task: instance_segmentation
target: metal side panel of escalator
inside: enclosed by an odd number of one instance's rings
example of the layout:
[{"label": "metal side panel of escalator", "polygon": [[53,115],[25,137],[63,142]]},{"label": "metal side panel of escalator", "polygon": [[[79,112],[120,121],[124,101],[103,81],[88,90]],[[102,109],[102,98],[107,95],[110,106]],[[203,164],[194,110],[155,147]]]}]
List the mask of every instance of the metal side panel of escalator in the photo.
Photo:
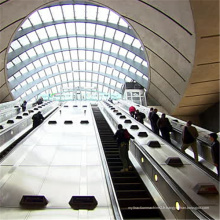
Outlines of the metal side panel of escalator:
[{"label": "metal side panel of escalator", "polygon": [[94,116],[97,126],[107,162],[118,201],[122,215],[124,219],[165,219],[145,185],[139,176],[137,171],[133,168],[127,172],[121,172],[122,164],[119,155],[119,150],[117,146],[117,143],[113,136],[114,134],[101,112],[97,106],[92,106]]}]

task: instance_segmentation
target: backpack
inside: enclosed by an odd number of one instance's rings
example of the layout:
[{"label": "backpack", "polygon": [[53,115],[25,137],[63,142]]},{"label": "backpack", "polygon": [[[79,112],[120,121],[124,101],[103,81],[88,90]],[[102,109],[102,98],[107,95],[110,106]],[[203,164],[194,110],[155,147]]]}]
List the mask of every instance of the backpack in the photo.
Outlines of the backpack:
[{"label": "backpack", "polygon": [[141,115],[143,119],[147,117],[146,116],[144,113],[141,113]]},{"label": "backpack", "polygon": [[124,139],[129,140],[130,140],[131,137],[127,129],[124,129]]}]

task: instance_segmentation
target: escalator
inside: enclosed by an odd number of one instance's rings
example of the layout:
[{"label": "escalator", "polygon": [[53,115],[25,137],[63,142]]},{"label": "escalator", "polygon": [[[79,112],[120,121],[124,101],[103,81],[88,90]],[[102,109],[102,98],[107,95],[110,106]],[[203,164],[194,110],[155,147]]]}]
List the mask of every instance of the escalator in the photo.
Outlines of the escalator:
[{"label": "escalator", "polygon": [[119,150],[117,146],[117,143],[113,136],[114,135],[110,127],[101,112],[97,106],[92,106],[94,116],[97,126],[107,162],[118,201],[122,215],[124,219],[165,219],[149,192],[145,185],[139,176],[137,171],[133,168],[128,172],[121,172],[122,164],[119,155]]}]

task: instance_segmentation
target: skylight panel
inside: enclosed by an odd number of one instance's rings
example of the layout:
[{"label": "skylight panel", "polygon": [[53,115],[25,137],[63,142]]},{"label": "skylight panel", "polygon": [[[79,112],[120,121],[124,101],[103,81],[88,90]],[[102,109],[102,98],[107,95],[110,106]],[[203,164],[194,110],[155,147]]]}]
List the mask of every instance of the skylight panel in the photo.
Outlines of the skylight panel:
[{"label": "skylight panel", "polygon": [[99,71],[103,73],[107,72],[106,71],[106,66],[102,65],[100,65],[100,70]]},{"label": "skylight panel", "polygon": [[32,25],[29,20],[28,18],[22,25],[21,27],[24,29],[31,27]]},{"label": "skylight panel", "polygon": [[13,52],[12,48],[10,46],[8,53],[9,53]]},{"label": "skylight panel", "polygon": [[71,49],[72,48],[76,48],[77,46],[76,38],[75,37],[73,38],[68,38],[69,44]]},{"label": "skylight panel", "polygon": [[81,70],[85,70],[85,62],[79,62],[79,69]]},{"label": "skylight panel", "polygon": [[132,45],[133,46],[139,49],[141,48],[141,45],[139,40],[135,39]]},{"label": "skylight panel", "polygon": [[10,62],[8,63],[7,64],[7,69],[9,69],[13,67],[15,65],[11,62]]},{"label": "skylight panel", "polygon": [[49,26],[45,27],[46,30],[49,37],[57,37],[57,35],[56,30],[54,25]]},{"label": "skylight panel", "polygon": [[87,5],[86,8],[87,6],[86,13],[87,11],[86,16],[86,18],[90,20],[96,20],[97,13],[98,7],[96,6]]},{"label": "skylight panel", "polygon": [[55,21],[63,20],[63,16],[62,11],[60,6],[53,6],[55,7],[50,7],[50,9],[52,16]]},{"label": "skylight panel", "polygon": [[66,82],[67,81],[66,74],[62,74],[61,76],[61,80],[64,82]]},{"label": "skylight panel", "polygon": [[[92,77],[92,75],[89,71],[88,73],[87,71],[86,76],[87,81],[91,81]],[[89,84],[91,83],[86,83]]]},{"label": "skylight panel", "polygon": [[39,60],[37,60],[33,62],[33,64],[35,67],[36,68],[42,67],[42,66]]},{"label": "skylight panel", "polygon": [[127,50],[121,47],[119,51],[119,55],[124,56],[125,57],[128,52]]},{"label": "skylight panel", "polygon": [[21,44],[16,40],[11,43],[11,48],[14,50],[19,49],[21,46]]},{"label": "skylight panel", "polygon": [[73,6],[74,5],[63,5],[62,7],[63,13],[65,20],[74,19]]},{"label": "skylight panel", "polygon": [[78,53],[80,61],[81,60],[85,60],[85,51],[83,50],[79,50]]},{"label": "skylight panel", "polygon": [[95,24],[87,23],[86,24],[86,33],[89,35],[94,35],[95,34],[95,30],[96,26]]},{"label": "skylight panel", "polygon": [[45,9],[40,9],[39,12],[40,15],[42,20],[44,23],[53,21],[49,8],[43,8]]},{"label": "skylight panel", "polygon": [[41,79],[42,78],[46,76],[44,70],[39,71],[38,73]]},{"label": "skylight panel", "polygon": [[94,48],[97,49],[101,50],[102,48],[103,41],[101,40],[95,39],[95,43]]},{"label": "skylight panel", "polygon": [[37,85],[38,89],[42,89],[43,88],[43,84],[42,83],[38,83]]},{"label": "skylight panel", "polygon": [[46,65],[49,64],[47,58],[45,57],[41,58],[40,60],[42,64],[42,65]]},{"label": "skylight panel", "polygon": [[112,79],[110,83],[111,86],[115,87],[116,83],[116,81]]},{"label": "skylight panel", "polygon": [[122,66],[122,68],[126,69],[127,71],[129,69],[130,65],[128,65],[128,64],[124,62]]},{"label": "skylight panel", "polygon": [[60,83],[61,82],[60,77],[59,75],[54,77],[56,82],[56,83]]},{"label": "skylight panel", "polygon": [[115,64],[116,66],[121,67],[123,63],[121,60],[117,59],[116,63]]},{"label": "skylight panel", "polygon": [[126,34],[120,31],[116,30],[116,32],[114,38],[116,40],[120,41],[120,43],[123,39],[125,35]]},{"label": "skylight panel", "polygon": [[86,62],[86,70],[88,71],[92,71],[92,62]]},{"label": "skylight panel", "polygon": [[131,45],[134,40],[135,39],[131,36],[127,34],[126,33],[123,41],[123,42],[127,44]]},{"label": "skylight panel", "polygon": [[51,68],[47,68],[43,70],[45,71],[45,72],[47,76],[53,75],[52,74]]},{"label": "skylight panel", "polygon": [[15,90],[18,91],[21,87],[20,83],[16,88],[15,86]]},{"label": "skylight panel", "polygon": [[20,72],[20,73],[24,75],[25,74],[28,72],[28,69],[25,67],[21,69]]},{"label": "skylight panel", "polygon": [[51,43],[49,42],[42,44],[43,48],[44,48],[45,52],[49,52],[53,50],[51,46]]},{"label": "skylight panel", "polygon": [[64,39],[60,39],[61,48],[63,49],[68,48],[69,48],[69,47],[68,43],[67,38],[62,38]]},{"label": "skylight panel", "polygon": [[129,70],[130,72],[135,73],[137,70],[135,68],[131,66]]},{"label": "skylight panel", "polygon": [[85,81],[85,72],[81,72],[80,75],[80,79]]},{"label": "skylight panel", "polygon": [[102,84],[104,80],[104,76],[100,75],[99,76],[99,82],[102,82]]},{"label": "skylight panel", "polygon": [[94,39],[90,38],[86,38],[86,48],[93,48],[94,46]]},{"label": "skylight panel", "polygon": [[115,13],[112,11],[110,11],[109,17],[108,21],[109,23],[118,24],[119,20],[119,16]]},{"label": "skylight panel", "polygon": [[118,77],[119,73],[120,72],[114,69],[112,73],[113,76]]},{"label": "skylight panel", "polygon": [[50,54],[52,55],[47,56],[48,59],[51,64],[55,62],[56,62],[56,60],[54,54]]},{"label": "skylight panel", "polygon": [[97,20],[107,22],[109,11],[109,9],[100,7],[99,6],[98,11]]},{"label": "skylight panel", "polygon": [[66,69],[66,71],[71,71],[72,69],[72,67],[71,62],[68,62],[64,64]]},{"label": "skylight panel", "polygon": [[32,63],[26,66],[29,71],[36,69],[35,68],[33,64]]},{"label": "skylight panel", "polygon": [[[54,93],[57,93],[58,91],[56,87],[54,87],[50,90]],[[55,84],[55,83],[54,82],[54,84]]]},{"label": "skylight panel", "polygon": [[61,64],[59,64],[58,67],[60,72],[65,72],[65,67],[63,63]]},{"label": "skylight panel", "polygon": [[112,65],[114,65],[116,60],[117,59],[113,57],[109,57],[108,63]]},{"label": "skylight panel", "polygon": [[101,25],[97,25],[96,30],[96,35],[99,36],[103,37],[104,36],[106,27]]},{"label": "skylight panel", "polygon": [[76,34],[76,30],[75,23],[67,23],[65,24],[66,26],[67,33],[69,36],[74,35]]},{"label": "skylight panel", "polygon": [[136,74],[137,75],[141,77],[144,75],[139,71],[137,71]]},{"label": "skylight panel", "polygon": [[99,64],[95,63],[93,63],[93,71],[98,72],[99,70]]},{"label": "skylight panel", "polygon": [[64,51],[62,52],[64,60],[70,60],[70,52],[68,51]]},{"label": "skylight panel", "polygon": [[113,70],[113,68],[107,66],[106,71],[107,74],[111,74]]},{"label": "skylight panel", "polygon": [[79,72],[74,72],[74,80],[79,80]]},{"label": "skylight panel", "polygon": [[77,50],[72,50],[71,52],[70,50],[71,56],[71,57],[73,60],[77,60],[78,58],[78,54]]},{"label": "skylight panel", "polygon": [[23,87],[27,85],[27,83],[24,79],[24,81],[20,83],[21,87]]},{"label": "skylight panel", "polygon": [[115,33],[115,29],[108,27],[106,29],[105,37],[112,39],[113,39]]},{"label": "skylight panel", "polygon": [[95,82],[97,82],[98,78],[98,74],[93,74],[92,80]]},{"label": "skylight panel", "polygon": [[140,57],[136,56],[134,60],[136,62],[141,63],[143,61]]},{"label": "skylight panel", "polygon": [[22,46],[26,46],[26,45],[30,44],[30,42],[27,37],[28,36],[24,36],[18,39],[18,40]]},{"label": "skylight panel", "polygon": [[85,23],[76,23],[76,28],[77,34],[81,35],[85,35],[86,31],[86,27]]},{"label": "skylight panel", "polygon": [[111,83],[110,82],[110,78],[106,77],[105,76],[105,81],[103,81],[107,84]]},{"label": "skylight panel", "polygon": [[85,48],[85,38],[80,37],[78,38],[77,39],[78,43],[78,47],[83,48]]},{"label": "skylight panel", "polygon": [[56,26],[55,24],[56,31],[57,29],[58,36],[62,36],[66,35],[66,29],[64,24],[57,24]]},{"label": "skylight panel", "polygon": [[75,15],[76,19],[85,19],[85,5],[74,5],[75,11]]},{"label": "skylight panel", "polygon": [[42,22],[38,13],[39,12],[34,12],[29,18],[29,19],[33,25],[34,26],[42,23]]},{"label": "skylight panel", "polygon": [[32,91],[34,92],[38,90],[37,89],[36,85],[32,87]]},{"label": "skylight panel", "polygon": [[88,60],[92,60],[93,58],[93,52],[91,51],[86,51],[86,59]]},{"label": "skylight panel", "polygon": [[129,51],[127,55],[127,59],[128,58],[132,60],[135,58],[135,54]]},{"label": "skylight panel", "polygon": [[94,60],[96,61],[100,61],[101,54],[97,52],[94,52]]},{"label": "skylight panel", "polygon": [[24,53],[23,53],[18,57],[23,61],[24,61],[30,58],[28,57],[26,52]]},{"label": "skylight panel", "polygon": [[127,27],[128,29],[129,25],[128,24],[124,19],[120,18],[119,23],[120,26]]},{"label": "skylight panel", "polygon": [[117,54],[120,48],[120,47],[114,44],[113,44],[111,48],[111,52],[114,53],[116,53]]},{"label": "skylight panel", "polygon": [[33,75],[32,76],[34,80],[40,79],[39,78],[39,77],[37,73]]},{"label": "skylight panel", "polygon": [[63,61],[62,53],[60,52],[56,53],[55,54],[56,60],[57,62],[62,61]]},{"label": "skylight panel", "polygon": [[28,95],[30,95],[32,92],[32,90],[30,89],[25,93]]},{"label": "skylight panel", "polygon": [[15,80],[14,76],[13,76],[9,78],[8,79],[9,84],[10,83]]},{"label": "skylight panel", "polygon": [[21,59],[17,57],[16,58],[12,60],[12,63],[15,65],[19,64],[21,61]]},{"label": "skylight panel", "polygon": [[48,80],[44,80],[43,83],[44,87],[50,86],[49,85],[49,84]]},{"label": "skylight panel", "polygon": [[51,42],[53,50],[57,50],[61,49],[60,46],[59,41],[58,40],[55,40],[51,41]]},{"label": "skylight panel", "polygon": [[101,62],[103,62],[107,63],[108,57],[108,55],[104,54],[102,54],[101,58]]},{"label": "skylight panel", "polygon": [[143,66],[148,67],[148,63],[145,61],[143,61],[142,64]]},{"label": "skylight panel", "polygon": [[52,77],[48,79],[50,84],[52,85],[55,84],[55,81],[53,77]]},{"label": "skylight panel", "polygon": [[106,51],[110,51],[111,45],[111,43],[105,41],[103,44],[103,50]]},{"label": "skylight panel", "polygon": [[45,53],[44,52],[43,47],[40,45],[39,45],[34,48],[38,55]]}]

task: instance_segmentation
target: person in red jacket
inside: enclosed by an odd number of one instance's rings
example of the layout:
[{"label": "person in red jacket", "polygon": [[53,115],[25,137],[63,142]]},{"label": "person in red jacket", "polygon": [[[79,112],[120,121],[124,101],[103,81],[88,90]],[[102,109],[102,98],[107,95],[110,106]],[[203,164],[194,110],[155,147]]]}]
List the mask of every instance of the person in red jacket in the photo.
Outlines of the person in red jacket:
[{"label": "person in red jacket", "polygon": [[129,108],[129,112],[132,117],[134,117],[136,109],[134,106],[132,106]]}]

